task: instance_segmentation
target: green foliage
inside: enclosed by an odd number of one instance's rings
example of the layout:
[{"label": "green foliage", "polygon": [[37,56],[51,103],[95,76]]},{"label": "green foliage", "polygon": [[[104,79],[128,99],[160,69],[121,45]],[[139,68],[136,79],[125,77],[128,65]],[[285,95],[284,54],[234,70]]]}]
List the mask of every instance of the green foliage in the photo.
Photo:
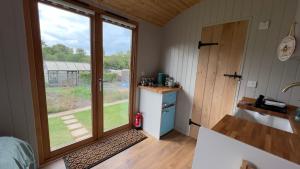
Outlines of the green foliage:
[{"label": "green foliage", "polygon": [[[51,61],[62,61],[79,62],[90,63],[91,59],[91,57],[90,56],[86,54],[84,50],[79,48],[74,51],[73,49],[62,44],[56,44],[52,46],[48,46],[43,40],[42,42],[42,51],[44,60]],[[120,52],[109,56],[105,56],[104,59],[104,68],[107,69],[116,69],[114,70],[121,69],[129,69],[130,65],[130,51],[129,51],[125,53],[124,52]]]},{"label": "green foliage", "polygon": [[104,81],[108,82],[112,82],[117,80],[117,74],[116,73],[104,72],[103,77]]},{"label": "green foliage", "polygon": [[74,52],[73,49],[66,46],[62,44],[57,44],[52,46],[48,46],[45,42],[42,41],[42,48],[43,58],[48,61],[61,61],[80,62],[86,62],[86,63],[90,62],[90,56],[87,55],[84,50],[79,48]]},{"label": "green foliage", "polygon": [[48,87],[46,88],[47,110],[49,114],[52,113],[60,112],[69,110],[80,107],[81,105],[79,104],[89,102],[91,99],[91,88],[89,87],[77,86],[79,87]]},{"label": "green foliage", "polygon": [[79,75],[81,80],[82,80],[83,84],[86,85],[90,85],[91,83],[91,72],[87,72],[89,71],[85,72],[81,71]]},{"label": "green foliage", "polygon": [[114,70],[121,69],[129,69],[130,63],[130,53],[129,51],[125,53],[123,53],[121,52],[113,55],[107,56],[104,57],[104,68],[107,69],[116,69]]}]

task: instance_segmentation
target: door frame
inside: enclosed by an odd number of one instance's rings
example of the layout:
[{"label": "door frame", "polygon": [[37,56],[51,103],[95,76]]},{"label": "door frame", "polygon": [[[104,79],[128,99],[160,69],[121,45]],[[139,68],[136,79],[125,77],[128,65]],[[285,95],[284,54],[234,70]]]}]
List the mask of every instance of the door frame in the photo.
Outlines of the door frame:
[{"label": "door frame", "polygon": [[[61,6],[54,5],[41,0],[23,0],[23,9],[24,15],[28,58],[32,95],[35,123],[37,142],[38,158],[39,164],[42,165],[52,160],[56,159],[76,150],[81,147],[92,143],[102,138],[110,135],[121,130],[131,129],[132,125],[133,112],[135,111],[136,99],[137,77],[136,79],[137,61],[137,51],[138,29],[138,23],[123,17],[118,17],[118,15],[114,15],[96,7],[80,2],[77,0],[63,0],[66,2],[94,12],[94,15],[84,15],[89,17],[90,17],[91,29],[91,56],[92,86],[92,117],[93,124],[92,137],[72,144],[53,151],[50,150],[50,145],[48,125],[48,120],[44,79],[43,66],[41,43],[38,8],[38,1],[43,3],[67,10]],[[119,20],[132,24],[136,26],[132,31],[132,43],[130,77],[131,82],[130,85],[129,120],[129,124],[125,126],[122,126],[113,130],[108,133],[103,133],[103,100],[102,93],[99,93],[99,83],[100,73],[102,73],[103,58],[102,27],[102,18],[103,14]],[[83,15],[84,14],[75,10],[69,9],[72,12]]]}]

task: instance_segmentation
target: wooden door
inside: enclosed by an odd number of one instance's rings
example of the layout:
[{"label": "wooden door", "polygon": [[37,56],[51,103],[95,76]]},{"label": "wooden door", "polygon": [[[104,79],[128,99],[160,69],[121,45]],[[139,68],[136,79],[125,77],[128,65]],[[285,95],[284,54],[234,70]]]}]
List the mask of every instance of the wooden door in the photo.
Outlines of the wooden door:
[{"label": "wooden door", "polygon": [[[218,45],[210,46],[202,46],[199,50],[199,58],[197,70],[193,109],[192,114],[192,120],[197,123],[208,128],[212,128],[224,115],[233,113],[232,112],[237,85],[239,80],[233,78],[225,77],[224,74],[234,74],[234,72],[239,72],[247,34],[248,21],[241,21],[237,22],[229,23],[214,26],[204,27],[201,34],[202,39],[200,40],[204,43],[219,43]],[[191,125],[190,136],[197,138],[198,128],[199,127]]]}]

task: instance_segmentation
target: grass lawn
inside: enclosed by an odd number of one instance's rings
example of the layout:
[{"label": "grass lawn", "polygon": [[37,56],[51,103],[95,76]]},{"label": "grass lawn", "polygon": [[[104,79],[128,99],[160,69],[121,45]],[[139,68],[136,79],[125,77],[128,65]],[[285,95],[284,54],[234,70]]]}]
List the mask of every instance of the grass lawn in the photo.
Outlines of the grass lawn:
[{"label": "grass lawn", "polygon": [[[48,113],[55,113],[74,109],[91,105],[91,90],[89,87],[85,86],[78,86],[76,87],[47,87],[46,89],[47,109]],[[116,84],[114,83],[104,84],[104,103],[109,103],[121,100],[128,99],[129,95],[129,90],[127,89],[122,88]]]},{"label": "grass lawn", "polygon": [[72,143],[73,139],[73,138],[68,129],[64,123],[61,119],[60,117],[53,117],[55,118],[50,118],[49,121],[50,140],[50,144],[51,148],[52,148]]},{"label": "grass lawn", "polygon": [[126,124],[129,122],[128,109],[128,102],[124,103],[122,103],[111,106],[108,106],[104,107],[104,131],[108,131],[109,130]]},{"label": "grass lawn", "polygon": [[[129,119],[128,114],[128,103],[121,103],[116,105],[108,106],[104,107],[104,131],[108,131],[109,130],[123,125],[128,123]],[[82,124],[88,129],[91,131],[92,131],[91,113],[90,110],[85,111],[79,112],[74,114],[75,116],[78,120]]]},{"label": "grass lawn", "polygon": [[[123,125],[128,123],[129,119],[128,114],[128,102],[124,103],[122,103],[114,105],[104,107],[104,131],[108,131],[109,130]],[[50,139],[51,143],[51,147],[58,147],[63,145],[72,143],[74,141],[72,136],[71,136],[70,132],[66,126],[60,118],[61,117],[55,117],[53,118],[49,118]],[[89,110],[80,112],[74,114],[75,118],[91,132],[92,130],[92,121],[91,112],[92,111]]]}]

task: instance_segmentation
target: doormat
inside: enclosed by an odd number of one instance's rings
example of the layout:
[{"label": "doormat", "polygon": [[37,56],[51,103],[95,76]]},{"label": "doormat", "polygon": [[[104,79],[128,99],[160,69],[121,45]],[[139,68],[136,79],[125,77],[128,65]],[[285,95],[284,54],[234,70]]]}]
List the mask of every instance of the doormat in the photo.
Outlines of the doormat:
[{"label": "doormat", "polygon": [[104,139],[76,151],[68,155],[63,158],[67,169],[87,169],[91,168],[117,154],[138,143],[147,138],[142,132],[134,129],[130,129],[132,130],[122,132],[113,136]]}]

